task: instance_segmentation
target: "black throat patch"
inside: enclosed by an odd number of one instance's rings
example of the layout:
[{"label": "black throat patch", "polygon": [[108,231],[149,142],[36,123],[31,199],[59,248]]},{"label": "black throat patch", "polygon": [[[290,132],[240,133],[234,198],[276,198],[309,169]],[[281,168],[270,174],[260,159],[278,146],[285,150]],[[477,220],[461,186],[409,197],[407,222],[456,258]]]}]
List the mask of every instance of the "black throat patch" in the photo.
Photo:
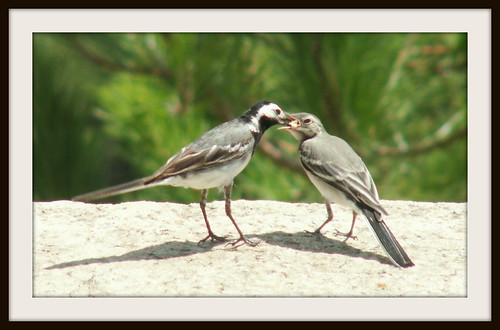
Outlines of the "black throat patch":
[{"label": "black throat patch", "polygon": [[240,120],[248,124],[249,125],[253,125],[258,124],[258,126],[251,130],[256,143],[253,145],[256,146],[260,140],[265,131],[269,128],[279,123],[276,119],[267,117],[263,115],[259,117],[259,111],[263,106],[272,103],[268,101],[259,101],[252,106],[249,110],[240,117]]}]

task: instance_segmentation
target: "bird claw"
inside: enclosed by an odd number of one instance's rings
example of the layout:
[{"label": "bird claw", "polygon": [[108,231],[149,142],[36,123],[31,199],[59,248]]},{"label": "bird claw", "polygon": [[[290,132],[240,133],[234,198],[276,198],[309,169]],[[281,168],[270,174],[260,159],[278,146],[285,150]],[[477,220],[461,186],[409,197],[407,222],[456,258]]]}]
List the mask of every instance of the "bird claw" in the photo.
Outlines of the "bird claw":
[{"label": "bird claw", "polygon": [[356,240],[358,239],[357,236],[352,235],[352,233],[351,232],[347,233],[343,233],[337,230],[336,231],[335,235],[337,236],[341,236],[345,237],[344,243],[345,242],[350,238],[354,240]]},{"label": "bird claw", "polygon": [[305,233],[318,236],[321,235],[321,232],[317,230],[313,231],[304,230]]},{"label": "bird claw", "polygon": [[317,239],[320,240],[322,239],[323,235],[320,231],[321,230],[309,231],[305,230],[304,232],[311,235]]},{"label": "bird claw", "polygon": [[[246,244],[253,247],[257,246],[260,242],[253,242],[243,236],[234,242],[230,242],[225,245],[232,245],[234,249],[235,248],[236,248],[245,244]],[[239,243],[242,243],[238,245],[235,245]]]},{"label": "bird claw", "polygon": [[213,242],[214,241],[223,242],[227,240],[225,237],[221,237],[216,235],[210,232],[208,236],[198,242],[197,245],[200,245],[209,239]]}]

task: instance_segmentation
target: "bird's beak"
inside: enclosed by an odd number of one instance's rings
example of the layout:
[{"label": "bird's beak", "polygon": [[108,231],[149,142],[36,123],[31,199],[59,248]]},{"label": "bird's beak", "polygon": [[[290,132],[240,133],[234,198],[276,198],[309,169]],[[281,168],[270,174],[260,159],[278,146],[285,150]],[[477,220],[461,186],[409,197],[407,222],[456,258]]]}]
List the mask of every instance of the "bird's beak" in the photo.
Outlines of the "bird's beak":
[{"label": "bird's beak", "polygon": [[286,112],[286,116],[290,123],[291,122],[298,121],[298,119],[287,113]]},{"label": "bird's beak", "polygon": [[289,123],[283,124],[287,126],[284,126],[277,129],[283,130],[288,129],[294,129],[300,127],[300,121],[294,117],[287,113],[286,112],[286,116],[288,120],[288,122]]}]

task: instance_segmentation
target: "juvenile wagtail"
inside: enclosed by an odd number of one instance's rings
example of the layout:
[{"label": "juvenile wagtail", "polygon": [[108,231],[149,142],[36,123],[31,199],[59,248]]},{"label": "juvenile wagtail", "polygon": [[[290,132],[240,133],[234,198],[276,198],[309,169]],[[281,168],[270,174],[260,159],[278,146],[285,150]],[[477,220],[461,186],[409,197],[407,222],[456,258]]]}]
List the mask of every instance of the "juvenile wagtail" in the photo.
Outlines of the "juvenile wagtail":
[{"label": "juvenile wagtail", "polygon": [[300,161],[308,177],[316,187],[324,198],[328,215],[327,219],[314,233],[319,234],[322,228],[333,219],[333,213],[331,207],[332,202],[348,207],[354,212],[350,232],[344,235],[348,238],[353,237],[353,231],[356,218],[358,214],[364,215],[368,222],[371,230],[393,263],[400,267],[407,267],[414,266],[414,264],[396,239],[383,219],[383,215],[389,215],[380,203],[376,186],[367,168],[362,160],[350,146],[341,138],[328,134],[321,122],[316,116],[308,113],[298,113],[290,115],[297,120],[280,129],[287,129],[299,142]]}]

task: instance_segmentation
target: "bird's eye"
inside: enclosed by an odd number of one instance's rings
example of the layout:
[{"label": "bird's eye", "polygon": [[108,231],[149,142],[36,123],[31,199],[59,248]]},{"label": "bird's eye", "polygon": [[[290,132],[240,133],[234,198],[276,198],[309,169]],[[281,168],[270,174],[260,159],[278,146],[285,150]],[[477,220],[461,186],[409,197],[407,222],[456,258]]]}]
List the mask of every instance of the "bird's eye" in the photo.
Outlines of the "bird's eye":
[{"label": "bird's eye", "polygon": [[304,120],[304,123],[307,124],[311,123],[313,121],[309,118],[308,118]]},{"label": "bird's eye", "polygon": [[281,110],[279,109],[275,109],[275,113],[278,115],[282,114],[281,113]]}]

